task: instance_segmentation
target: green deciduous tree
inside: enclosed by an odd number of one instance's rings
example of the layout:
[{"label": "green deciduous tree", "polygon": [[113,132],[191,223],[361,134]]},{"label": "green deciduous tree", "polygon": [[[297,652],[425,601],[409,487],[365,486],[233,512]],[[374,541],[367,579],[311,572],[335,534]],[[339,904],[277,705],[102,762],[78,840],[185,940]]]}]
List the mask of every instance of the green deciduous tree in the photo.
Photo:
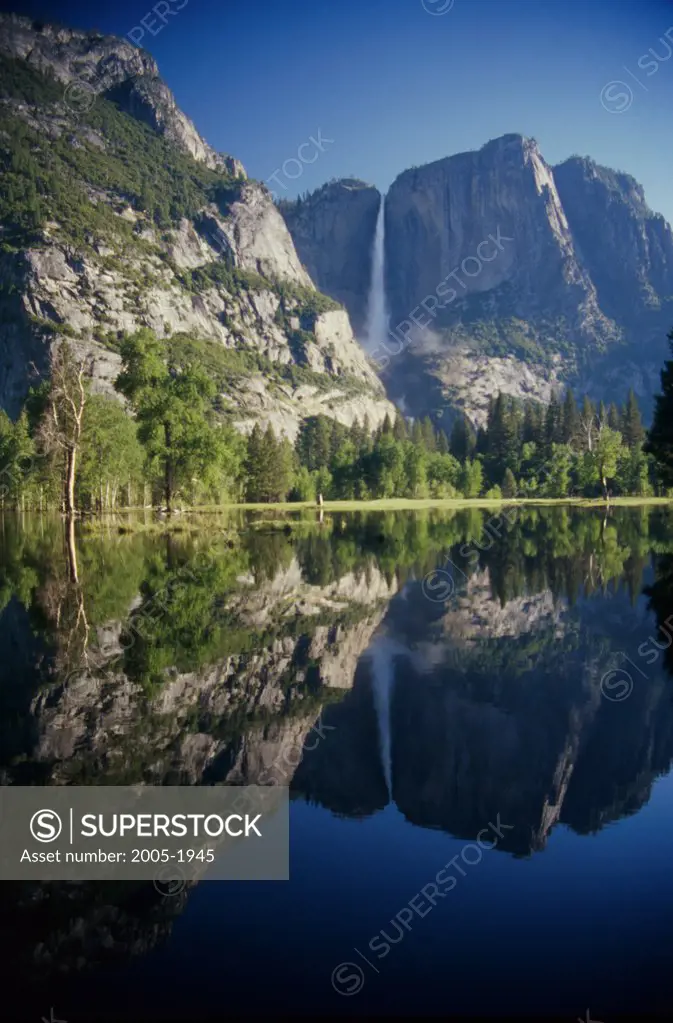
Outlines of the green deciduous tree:
[{"label": "green deciduous tree", "polygon": [[190,364],[180,365],[173,359],[169,360],[166,345],[158,340],[147,328],[124,340],[121,347],[122,369],[115,386],[128,400],[134,412],[138,426],[138,436],[146,451],[148,470],[160,484],[167,511],[171,512],[175,497],[187,491],[192,493],[197,482],[213,486],[226,459],[226,439],[214,422],[213,402],[216,387],[203,370]]}]

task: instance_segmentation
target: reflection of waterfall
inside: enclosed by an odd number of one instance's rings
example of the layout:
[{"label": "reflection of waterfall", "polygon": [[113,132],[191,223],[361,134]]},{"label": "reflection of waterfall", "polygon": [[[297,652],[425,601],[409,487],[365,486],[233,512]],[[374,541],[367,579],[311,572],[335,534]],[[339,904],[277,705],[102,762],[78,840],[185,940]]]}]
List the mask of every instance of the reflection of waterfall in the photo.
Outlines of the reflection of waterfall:
[{"label": "reflection of waterfall", "polygon": [[384,272],[385,254],[385,197],[382,196],[379,208],[372,254],[372,269],[365,335],[365,346],[371,352],[384,341],[388,330],[388,317],[386,303]]},{"label": "reflection of waterfall", "polygon": [[370,652],[372,666],[373,688],[373,695],[378,723],[381,760],[389,796],[392,795],[391,719],[391,703],[394,684],[394,660],[395,646],[385,641],[376,642]]}]

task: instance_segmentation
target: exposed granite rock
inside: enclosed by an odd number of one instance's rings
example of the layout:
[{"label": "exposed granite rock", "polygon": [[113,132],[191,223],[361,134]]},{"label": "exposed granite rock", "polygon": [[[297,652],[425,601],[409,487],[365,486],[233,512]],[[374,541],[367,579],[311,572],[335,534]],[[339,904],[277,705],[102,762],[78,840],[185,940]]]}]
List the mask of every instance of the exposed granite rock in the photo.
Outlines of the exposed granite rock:
[{"label": "exposed granite rock", "polygon": [[601,307],[608,315],[624,324],[636,324],[643,314],[660,310],[666,296],[673,302],[673,231],[662,216],[651,211],[646,203],[643,188],[630,176],[598,165],[588,158],[573,157],[554,168],[554,178],[578,252],[595,285]]},{"label": "exposed granite rock", "polygon": [[[108,219],[92,217],[92,229],[85,245],[73,240],[57,221],[45,224],[36,243],[0,256],[0,406],[16,415],[29,387],[48,372],[54,342],[65,333],[79,352],[87,357],[95,390],[111,392],[119,369],[118,344],[122,335],[147,326],[162,337],[184,334],[238,353],[222,365],[239,365],[238,371],[225,373],[227,384],[222,403],[235,423],[247,431],[257,419],[294,439],[303,417],[321,412],[348,424],[366,417],[375,426],[394,411],[377,376],[354,337],[345,311],[324,309],[325,301],[308,314],[315,285],[302,265],[284,221],[264,185],[245,179],[241,165],[210,150],[178,107],[150,55],[121,39],[34,23],[28,19],[9,15],[0,21],[0,52],[43,72],[49,72],[66,85],[62,101],[34,105],[13,97],[4,101],[3,109],[45,138],[67,138],[73,146],[115,151],[113,143],[79,117],[70,86],[87,86],[78,103],[113,100],[128,117],[142,121],[191,157],[222,173],[221,198],[161,229],[139,205],[131,206],[127,195],[80,178],[93,212],[105,206]],[[297,366],[310,372],[298,376],[278,373],[275,367]],[[248,375],[241,368],[240,352],[253,369]]]},{"label": "exposed granite rock", "polygon": [[14,14],[0,14],[0,52],[9,56],[22,59],[41,72],[51,72],[57,80],[64,84],[64,103],[74,112],[91,104],[98,95],[111,94],[136,118],[145,122],[172,141],[195,159],[211,167],[223,167],[237,175],[245,175],[242,164],[225,155],[217,154],[202,138],[191,121],[178,107],[170,90],[160,78],[156,63],[149,53],[121,38],[82,31],[36,21]]},{"label": "exposed granite rock", "polygon": [[319,289],[344,305],[348,311],[356,336],[361,337],[365,326],[371,271],[372,246],[381,196],[377,189],[359,180],[344,179],[326,184],[306,198],[281,203],[280,207],[302,262]]},{"label": "exposed granite rock", "polygon": [[[555,377],[569,378],[583,370],[592,351],[601,351],[621,337],[620,329],[601,310],[593,281],[580,259],[551,171],[534,141],[516,134],[491,141],[479,151],[460,154],[402,173],[393,184],[386,199],[386,281],[393,326],[407,320],[417,341],[411,350],[423,358],[422,374],[435,379],[446,405],[460,405],[475,421],[482,419],[489,397],[498,390],[546,400]],[[393,396],[408,400],[405,382],[410,360],[391,358],[386,374]],[[417,415],[428,410],[418,390],[409,411]],[[427,326],[420,330],[411,323],[411,312]]]},{"label": "exposed granite rock", "polygon": [[435,295],[438,284],[467,258],[473,257],[465,272],[459,273],[459,297],[488,292],[507,284],[515,290],[518,303],[525,303],[525,312],[567,310],[572,300],[576,307],[585,302],[599,320],[593,285],[577,259],[567,222],[549,166],[544,161],[535,142],[517,135],[506,135],[487,144],[479,151],[460,154],[402,173],[392,185],[386,199],[386,273],[393,323],[406,317],[425,296]]}]

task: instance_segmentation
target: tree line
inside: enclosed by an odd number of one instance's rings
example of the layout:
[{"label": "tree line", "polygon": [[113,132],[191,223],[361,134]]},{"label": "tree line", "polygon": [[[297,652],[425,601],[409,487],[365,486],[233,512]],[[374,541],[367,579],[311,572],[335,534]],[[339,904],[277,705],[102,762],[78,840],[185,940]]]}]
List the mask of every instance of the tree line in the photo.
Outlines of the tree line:
[{"label": "tree line", "polygon": [[476,429],[465,415],[458,416],[449,435],[427,418],[412,421],[388,417],[374,430],[366,419],[346,426],[321,415],[303,420],[295,444],[256,424],[246,438],[222,421],[215,384],[197,360],[180,359],[174,348],[144,328],[121,343],[122,367],[114,386],[127,407],[118,398],[90,393],[88,365],[66,338],[56,348],[50,379],[31,391],[16,422],[0,412],[0,505],[23,508],[60,508],[68,515],[80,511],[100,512],[124,507],[160,505],[170,512],[178,501],[187,505],[238,502],[315,501],[320,495],[325,499],[565,497],[629,494],[647,496],[673,487],[673,360],[666,363],[650,436],[644,428],[637,398],[631,389],[622,405],[595,405],[587,396],[579,403],[570,389],[562,396],[554,392],[547,405],[499,394],[491,400],[484,426]]}]

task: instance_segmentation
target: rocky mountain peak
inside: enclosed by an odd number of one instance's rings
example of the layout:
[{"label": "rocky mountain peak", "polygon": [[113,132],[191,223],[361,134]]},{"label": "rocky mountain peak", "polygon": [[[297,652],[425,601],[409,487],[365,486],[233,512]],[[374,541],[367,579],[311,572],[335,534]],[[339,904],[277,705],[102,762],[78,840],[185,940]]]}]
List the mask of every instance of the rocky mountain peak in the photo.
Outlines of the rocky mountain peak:
[{"label": "rocky mountain peak", "polygon": [[149,125],[195,159],[212,168],[221,167],[238,176],[245,176],[244,166],[232,158],[215,152],[202,138],[192,122],[178,107],[171,91],[161,79],[156,62],[148,52],[119,37],[83,31],[35,21],[15,14],[0,15],[0,54],[25,61],[27,65],[44,74],[49,73],[64,85],[64,102],[74,110],[88,109],[99,95],[110,95],[133,116]]},{"label": "rocky mountain peak", "polygon": [[[94,390],[110,391],[119,370],[119,346],[123,337],[145,326],[184,352],[197,345],[219,388],[221,413],[244,432],[258,422],[294,439],[303,417],[322,414],[350,425],[357,419],[375,425],[395,412],[366,356],[354,339],[346,311],[317,291],[298,255],[281,214],[262,184],[246,179],[241,164],[212,150],[179,108],[150,55],[125,40],[32,22],[12,15],[0,22],[0,69],[4,91],[0,105],[0,155],[7,170],[6,200],[0,207],[0,279],[7,284],[0,296],[0,406],[16,416],[30,385],[48,372],[54,345],[64,335],[90,365]],[[348,194],[359,194],[351,181]]]}]

